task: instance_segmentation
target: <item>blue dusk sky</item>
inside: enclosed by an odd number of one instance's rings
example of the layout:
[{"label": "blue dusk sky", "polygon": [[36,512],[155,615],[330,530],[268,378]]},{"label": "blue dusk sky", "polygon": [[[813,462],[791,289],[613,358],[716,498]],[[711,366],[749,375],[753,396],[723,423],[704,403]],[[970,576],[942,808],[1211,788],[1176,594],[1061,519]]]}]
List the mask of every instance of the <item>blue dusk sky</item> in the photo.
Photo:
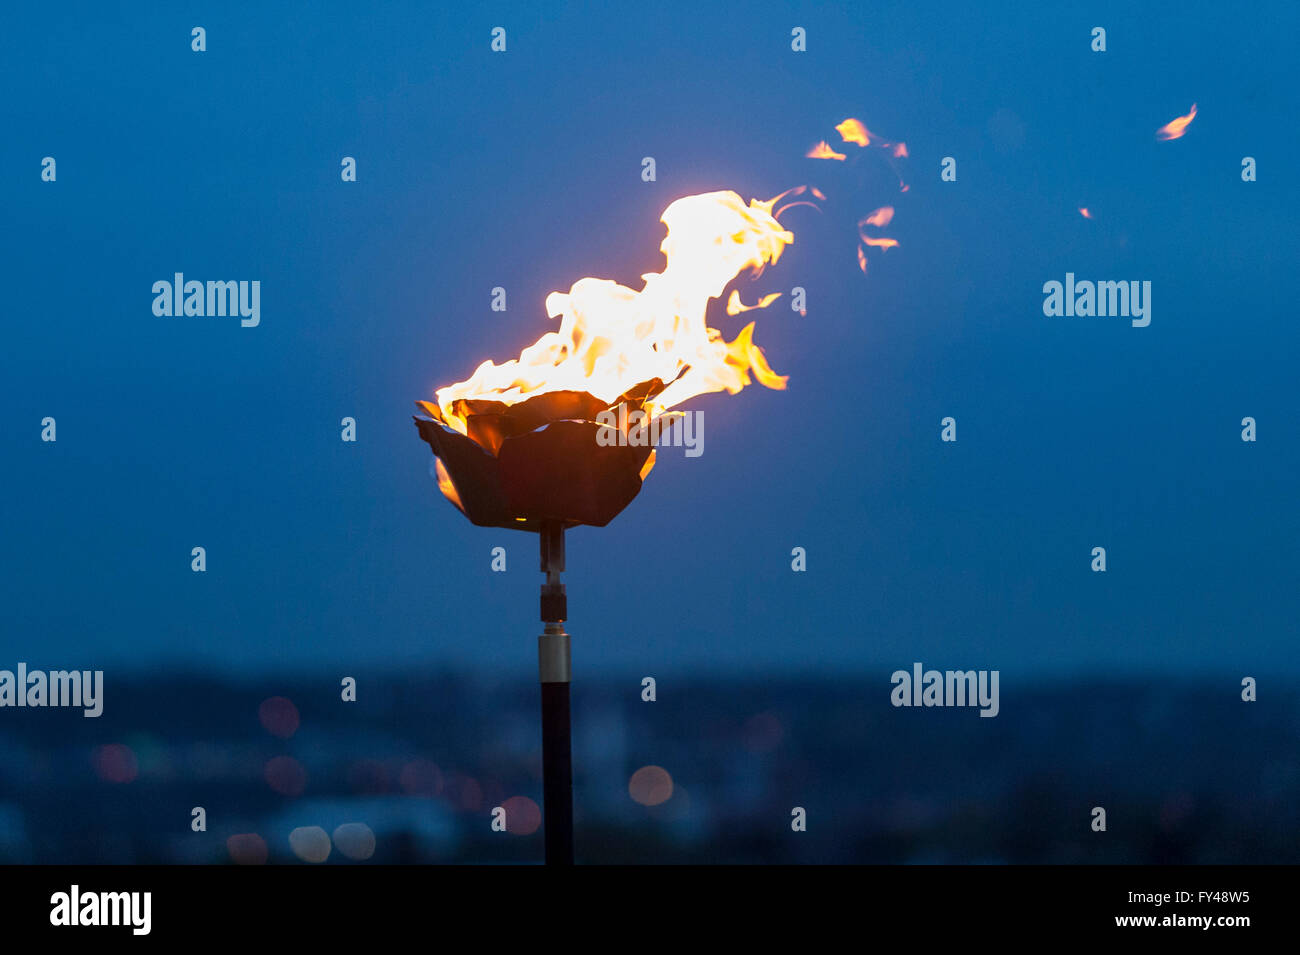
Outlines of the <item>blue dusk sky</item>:
[{"label": "blue dusk sky", "polygon": [[[703,396],[705,454],[665,449],[640,496],[609,527],[569,532],[567,581],[576,673],[859,673],[876,680],[913,663],[1045,677],[1295,673],[1298,603],[1296,240],[1296,4],[1274,2],[1247,13],[1218,4],[1023,4],[498,4],[455,11],[436,4],[66,6],[9,11],[0,38],[5,134],[0,144],[5,269],[0,667],[211,667],[234,674],[426,664],[523,675],[534,669],[539,576],[534,535],[474,527],[438,494],[410,414],[437,387],[466,378],[482,359],[508,360],[550,328],[543,299],[588,274],[631,284],[662,267],[660,213],[676,197],[724,188],[762,199],[804,182],[827,191],[826,210],[785,213],[796,242],[772,270],[735,284],[744,297],[805,287],[806,316],[786,304],[714,323],[730,339],[746,320],[789,389]],[[151,286],[180,272],[195,280],[260,280],[261,320],[155,317]],[[1151,282],[1151,322],[1044,316],[1044,282],[1084,279]],[[907,146],[906,191],[865,151],[844,165],[803,156],[848,116]],[[899,245],[856,267],[855,220],[886,204]],[[1198,104],[1183,138],[1159,143],[1155,130]],[[206,547],[207,573],[190,572],[191,547]],[[340,181],[341,157],[357,158],[357,182]],[[339,440],[343,416],[357,419],[357,443]],[[492,287],[508,289],[508,311],[490,310]],[[508,572],[489,570],[496,545],[507,547]],[[957,419],[957,442],[939,441],[944,416]],[[1107,548],[1107,572],[1089,570],[1094,546]],[[57,419],[57,442],[39,440],[43,417]],[[489,50],[494,26],[507,29],[507,52]],[[1258,181],[1242,182],[1242,157],[1256,157]],[[1104,54],[1089,48],[1094,25],[1108,30]],[[206,28],[207,52],[190,50],[193,26]],[[807,572],[791,572],[793,547],[807,549]],[[1258,441],[1240,440],[1244,416],[1257,419]],[[956,158],[957,181],[940,181],[942,158]],[[793,27],[807,29],[807,52],[791,51]],[[44,156],[57,160],[56,182],[40,180]],[[656,182],[641,181],[644,156],[656,158]]]}]

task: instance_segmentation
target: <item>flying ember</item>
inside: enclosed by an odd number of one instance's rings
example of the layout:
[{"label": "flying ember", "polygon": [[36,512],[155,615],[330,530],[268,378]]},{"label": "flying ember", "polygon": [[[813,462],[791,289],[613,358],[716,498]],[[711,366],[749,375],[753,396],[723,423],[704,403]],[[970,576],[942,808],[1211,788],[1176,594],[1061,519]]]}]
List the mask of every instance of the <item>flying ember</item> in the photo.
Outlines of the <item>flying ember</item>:
[{"label": "flying ember", "polygon": [[[908,158],[909,154],[905,142],[892,143],[873,133],[858,119],[849,116],[834,127],[846,144],[853,144],[862,149],[877,148],[887,151],[894,159]],[[858,222],[858,240],[857,255],[859,267],[864,274],[868,271],[867,248],[878,248],[882,250],[899,247],[898,241],[892,238],[869,235],[865,230],[866,225],[881,228],[888,225],[894,214],[894,208],[886,205]],[[826,141],[820,141],[806,154],[806,158],[848,161],[848,155],[835,152]],[[906,192],[910,189],[899,175],[900,192]],[[897,174],[897,165],[889,161],[890,166]]]},{"label": "flying ember", "polygon": [[1187,128],[1197,115],[1197,105],[1193,103],[1188,114],[1176,118],[1158,130],[1156,135],[1158,140],[1165,141],[1180,138],[1186,133]]},{"label": "flying ember", "polygon": [[832,159],[842,161],[847,160],[847,155],[836,152],[828,143],[823,140],[814,145],[806,155],[806,158]]}]

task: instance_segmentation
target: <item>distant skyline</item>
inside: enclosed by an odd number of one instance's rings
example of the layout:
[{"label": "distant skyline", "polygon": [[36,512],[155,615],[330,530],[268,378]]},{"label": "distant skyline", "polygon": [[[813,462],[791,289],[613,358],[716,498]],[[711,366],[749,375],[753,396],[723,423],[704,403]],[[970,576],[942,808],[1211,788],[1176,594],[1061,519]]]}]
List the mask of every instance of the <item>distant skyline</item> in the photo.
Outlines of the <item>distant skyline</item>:
[{"label": "distant skyline", "polygon": [[[1294,4],[1244,14],[1208,7],[1161,18],[1116,3],[1079,13],[1020,2],[991,12],[961,4],[619,8],[550,11],[517,2],[470,14],[409,4],[368,9],[332,2],[288,18],[280,10],[14,10],[0,40],[8,112],[0,175],[6,217],[6,346],[0,353],[6,488],[0,508],[0,667],[103,669],[110,702],[114,668],[211,667],[237,676],[427,665],[518,676],[536,668],[537,537],[472,526],[439,494],[410,414],[439,387],[466,378],[483,359],[511,359],[550,327],[542,302],[586,274],[630,284],[662,266],[660,213],[676,197],[723,188],[763,199],[805,182],[827,191],[826,212],[788,211],[795,244],[760,279],[735,283],[745,302],[782,291],[772,307],[729,318],[718,301],[713,322],[730,340],[746,322],[789,389],[706,395],[683,406],[703,413],[707,438],[699,458],[666,448],[638,498],[609,527],[569,532],[566,571],[576,680],[595,673],[862,673],[886,695],[890,672],[913,665],[1002,671],[1004,697],[1013,681],[1110,676],[1295,676],[1300,513],[1296,505],[1296,249]],[[258,320],[155,315],[153,284],[179,273],[196,280],[258,282]],[[1044,314],[1044,284],[1084,280],[1149,283],[1150,322]],[[906,146],[904,194],[889,171],[804,157],[847,116]],[[898,248],[871,251],[865,277],[856,261],[856,220],[888,204]],[[1198,112],[1180,139],[1156,137],[1194,102]],[[495,25],[508,29],[507,53],[488,49]],[[492,547],[507,547],[508,571],[490,571]],[[806,316],[788,306],[793,286],[807,289]],[[1107,27],[1107,52],[1090,50],[1092,26]],[[807,28],[807,52],[790,50],[791,27]],[[206,28],[207,51],[190,50],[193,25]],[[1089,570],[1095,546],[1106,547],[1106,573]],[[508,289],[508,311],[489,308],[496,286]],[[43,418],[57,420],[57,442],[40,441]],[[356,419],[356,443],[340,441],[343,417]],[[57,181],[40,180],[44,156],[57,159]],[[206,548],[206,572],[190,571],[194,546]],[[956,158],[957,181],[940,181],[943,158]],[[1245,416],[1259,423],[1255,443],[1239,438]],[[1241,180],[1245,156],[1258,160],[1258,181]],[[807,571],[791,571],[793,547],[807,550]],[[643,157],[656,158],[656,182],[641,181]],[[939,440],[943,418],[956,420],[956,442]],[[356,158],[356,182],[340,178],[343,157]]]}]

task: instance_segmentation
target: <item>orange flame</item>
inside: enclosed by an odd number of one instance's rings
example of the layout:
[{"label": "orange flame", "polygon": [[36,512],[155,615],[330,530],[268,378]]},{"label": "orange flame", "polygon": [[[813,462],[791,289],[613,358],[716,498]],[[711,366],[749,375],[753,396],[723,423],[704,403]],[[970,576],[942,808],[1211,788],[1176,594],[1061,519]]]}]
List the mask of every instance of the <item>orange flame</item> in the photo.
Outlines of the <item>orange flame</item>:
[{"label": "orange flame", "polygon": [[1080,207],[1078,210],[1083,217],[1088,219],[1092,219],[1093,217],[1091,213],[1087,207]]},{"label": "orange flame", "polygon": [[[825,201],[825,195],[817,188],[803,185],[786,190],[770,201],[774,204],[788,196],[798,196],[808,191],[818,199]],[[772,215],[778,219],[786,209],[799,206],[807,206],[822,211],[816,204],[806,200],[799,200],[786,203],[778,207]]]},{"label": "orange flame", "polygon": [[748,311],[765,308],[783,294],[779,292],[769,294],[760,298],[757,304],[750,306],[744,305],[738,291],[733,289],[728,300],[726,308],[727,315],[732,316]]},{"label": "orange flame", "polygon": [[706,323],[706,305],[747,268],[757,276],[767,264],[774,264],[793,239],[772,214],[774,200],[745,202],[733,191],[720,191],[681,198],[670,204],[660,219],[668,228],[660,249],[667,261],[662,272],[643,274],[644,288],[638,292],[607,279],[579,278],[568,293],[552,292],[545,301],[549,317],[561,319],[559,329],[544,334],[516,358],[500,365],[485,360],[468,380],[436,390],[436,400],[448,424],[466,434],[466,423],[452,406],[457,399],[490,399],[512,404],[546,392],[577,389],[610,403],[636,385],[657,377],[669,385],[645,407],[651,418],[694,396],[715,391],[739,392],[755,378],[767,388],[784,389],[787,379],[773,372],[761,348],[752,342],[754,323],[747,324],[731,343]]},{"label": "orange flame", "polygon": [[1185,134],[1186,130],[1197,114],[1197,106],[1194,102],[1188,114],[1176,118],[1158,130],[1156,136],[1158,140],[1165,141],[1180,138]]},{"label": "orange flame", "polygon": [[876,210],[860,222],[859,226],[871,225],[878,227],[883,227],[889,224],[893,217],[895,211],[892,206],[885,206]]},{"label": "orange flame", "polygon": [[[854,143],[860,147],[876,146],[891,151],[892,158],[908,158],[909,154],[906,144],[902,142],[896,143],[888,142],[870,132],[860,120],[850,117],[835,126],[844,141]],[[910,188],[899,175],[900,192],[907,192]],[[824,143],[818,144],[829,151],[830,147]],[[834,158],[842,159],[847,158],[833,153]],[[891,168],[897,169],[891,164]]]},{"label": "orange flame", "polygon": [[806,154],[806,158],[831,159],[842,161],[847,159],[846,155],[834,151],[825,140],[819,142]]},{"label": "orange flame", "polygon": [[874,143],[881,148],[892,149],[892,155],[896,158],[907,158],[909,154],[905,143],[901,142],[897,144],[885,141],[869,131],[859,119],[849,117],[834,127],[840,134],[844,142],[853,143],[861,147],[869,147]]},{"label": "orange flame", "polygon": [[867,247],[881,248],[882,250],[899,246],[898,240],[885,237],[874,237],[867,234],[866,226],[883,227],[889,224],[894,215],[894,207],[886,206],[877,209],[858,223],[858,233],[860,241],[858,248],[859,265],[862,271],[866,273],[866,259],[865,252]]},{"label": "orange flame", "polygon": [[840,123],[835,128],[845,142],[855,143],[862,147],[870,146],[870,132],[860,121],[854,118],[847,118]]},{"label": "orange flame", "polygon": [[[853,143],[863,148],[874,146],[889,151],[886,161],[894,172],[898,174],[898,168],[894,160],[908,158],[909,154],[906,144],[885,141],[869,131],[863,122],[850,116],[834,127],[845,143]],[[865,274],[867,270],[866,248],[870,247],[884,249],[899,247],[899,242],[893,238],[868,236],[866,226],[882,228],[891,223],[895,210],[891,205],[877,209],[858,223],[859,243],[857,247],[857,256],[860,269]],[[847,157],[836,152],[823,140],[806,155],[815,158],[833,158],[844,161]],[[899,175],[900,192],[908,192],[910,188]],[[781,208],[778,212],[795,205],[807,204],[803,202],[793,202]],[[814,188],[812,193],[820,199],[825,198]],[[799,187],[795,195],[805,187]]]}]

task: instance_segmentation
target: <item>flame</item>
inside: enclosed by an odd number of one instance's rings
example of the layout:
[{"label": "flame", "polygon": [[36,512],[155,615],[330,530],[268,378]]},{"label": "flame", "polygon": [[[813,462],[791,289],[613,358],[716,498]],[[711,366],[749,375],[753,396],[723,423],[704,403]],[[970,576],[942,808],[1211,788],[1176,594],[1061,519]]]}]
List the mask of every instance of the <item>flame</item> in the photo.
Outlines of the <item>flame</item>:
[{"label": "flame", "polygon": [[834,151],[824,139],[812,147],[806,155],[806,158],[831,159],[842,161],[847,159],[846,155]]},{"label": "flame", "polygon": [[1083,217],[1088,219],[1092,219],[1093,217],[1090,211],[1087,207],[1080,207],[1078,210]]},{"label": "flame", "polygon": [[860,242],[857,249],[860,269],[866,273],[866,247],[875,247],[883,250],[899,246],[898,241],[892,238],[884,237],[874,237],[867,234],[865,226],[883,227],[889,224],[893,217],[895,209],[891,206],[885,206],[877,209],[858,223],[858,234]]},{"label": "flame", "polygon": [[1165,141],[1180,138],[1185,134],[1186,130],[1197,114],[1197,106],[1194,102],[1188,114],[1176,118],[1158,130],[1156,136],[1158,140]]},{"label": "flame", "polygon": [[875,144],[881,148],[892,149],[892,155],[896,158],[907,158],[909,154],[905,142],[894,143],[885,141],[869,131],[859,119],[849,117],[834,127],[840,134],[844,142],[853,143],[861,147],[867,147]]},{"label": "flame", "polygon": [[[846,143],[852,143],[865,148],[873,145],[890,151],[893,158],[909,158],[908,150],[905,142],[894,143],[886,141],[870,132],[860,120],[850,117],[837,124],[835,128]],[[845,157],[833,152],[826,143],[822,142],[807,155],[816,158],[834,158],[843,160]],[[907,192],[910,188],[899,175],[900,192]],[[824,149],[828,155],[814,156],[818,149]],[[891,162],[891,166],[897,174],[897,169]]]},{"label": "flame", "polygon": [[757,276],[766,265],[774,264],[793,239],[771,213],[776,200],[744,202],[734,191],[720,191],[681,198],[670,204],[660,219],[668,228],[660,249],[667,261],[662,272],[643,274],[644,288],[638,292],[610,280],[587,277],[575,282],[568,293],[552,292],[545,301],[549,317],[560,318],[559,330],[545,333],[516,359],[500,364],[485,360],[468,380],[436,390],[436,400],[448,424],[466,434],[465,420],[452,406],[457,399],[487,399],[513,404],[542,393],[564,390],[584,391],[611,403],[634,386],[657,377],[669,385],[645,407],[651,418],[694,396],[715,391],[739,392],[755,378],[767,388],[784,389],[787,379],[773,372],[762,350],[752,342],[753,321],[730,342],[705,322],[708,300],[720,297],[726,286],[747,268]]},{"label": "flame", "polygon": [[834,127],[845,142],[855,143],[862,147],[870,146],[870,132],[860,121],[854,118],[847,118]]},{"label": "flame", "polygon": [[858,226],[870,225],[880,227],[884,227],[892,220],[895,211],[892,206],[885,206],[876,210],[860,222]]},{"label": "flame", "polygon": [[744,305],[737,290],[733,289],[727,303],[726,312],[728,316],[734,316],[747,311],[765,308],[783,294],[779,292],[769,294],[760,298],[756,305],[750,306]]},{"label": "flame", "polygon": [[[818,188],[801,185],[787,190],[771,200],[772,205],[789,196],[798,196],[808,192],[818,199],[825,201],[825,196]],[[798,200],[779,206],[772,215],[779,219],[782,213],[787,209],[799,206],[807,206],[822,211],[816,204],[806,200]]]},{"label": "flame", "polygon": [[[905,142],[894,143],[886,141],[872,133],[859,119],[850,117],[843,120],[834,127],[845,143],[852,143],[862,148],[873,147],[888,151],[885,160],[898,177],[900,192],[905,193],[911,189],[904,181],[894,160],[908,158],[909,153]],[[899,247],[899,242],[893,238],[869,236],[865,230],[867,226],[882,228],[891,223],[895,210],[891,205],[879,208],[858,222],[859,243],[857,249],[859,267],[865,275],[867,268],[866,251],[868,247],[884,249]],[[825,141],[820,141],[807,155],[812,158],[831,158],[843,161],[848,157],[834,151]],[[796,205],[811,204],[806,202],[793,202],[782,207],[778,212]],[[819,199],[826,198],[814,188],[811,192]],[[797,194],[803,191],[804,186],[790,192]],[[733,297],[733,302],[739,304],[739,297]]]}]

